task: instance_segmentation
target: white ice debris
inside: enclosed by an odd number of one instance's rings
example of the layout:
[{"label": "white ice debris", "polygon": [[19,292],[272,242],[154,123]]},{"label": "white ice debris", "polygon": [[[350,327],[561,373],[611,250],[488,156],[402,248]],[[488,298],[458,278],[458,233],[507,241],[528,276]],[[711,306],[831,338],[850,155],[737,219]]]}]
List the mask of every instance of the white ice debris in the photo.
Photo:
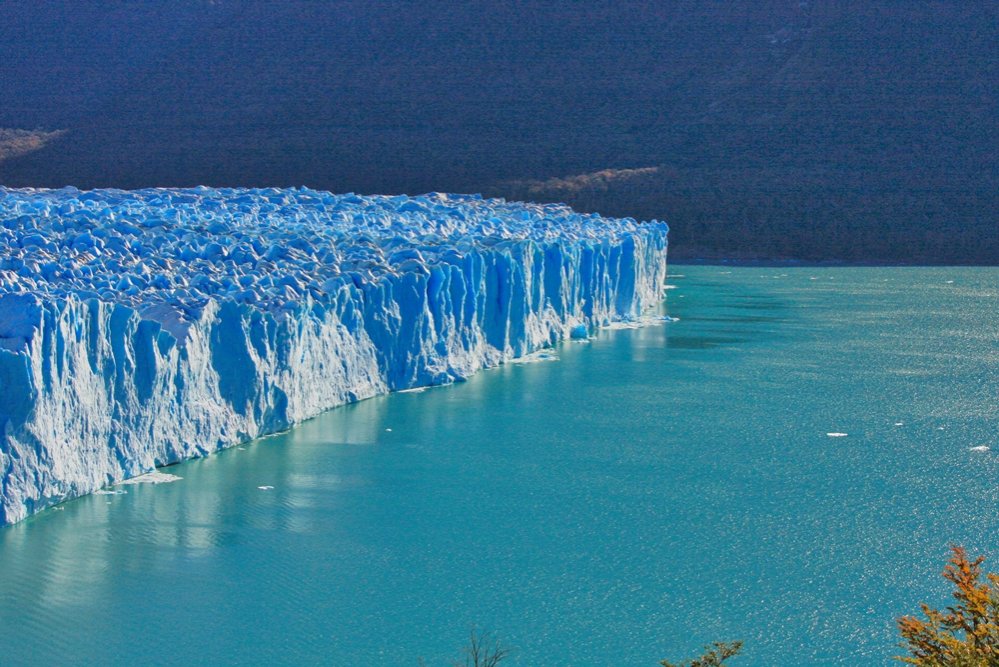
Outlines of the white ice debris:
[{"label": "white ice debris", "polygon": [[170,483],[178,481],[184,478],[179,476],[159,471],[153,471],[120,482],[121,485],[150,484],[155,484]]},{"label": "white ice debris", "polygon": [[679,321],[679,318],[667,316],[653,315],[647,315],[641,317],[605,323],[605,328],[609,330],[630,330]]},{"label": "white ice debris", "polygon": [[509,363],[516,364],[524,364],[541,362],[556,361],[560,358],[554,350],[538,350],[538,351],[511,359]]}]

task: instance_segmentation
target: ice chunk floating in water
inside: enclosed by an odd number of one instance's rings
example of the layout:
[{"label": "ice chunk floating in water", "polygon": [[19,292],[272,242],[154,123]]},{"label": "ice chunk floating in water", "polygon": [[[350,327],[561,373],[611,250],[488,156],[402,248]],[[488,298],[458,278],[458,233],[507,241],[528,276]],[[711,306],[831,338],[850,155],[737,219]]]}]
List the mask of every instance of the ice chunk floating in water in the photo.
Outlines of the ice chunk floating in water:
[{"label": "ice chunk floating in water", "polygon": [[124,485],[145,484],[157,484],[170,483],[182,480],[183,478],[179,476],[159,471],[154,471],[125,480],[120,483]]},{"label": "ice chunk floating in water", "polygon": [[482,368],[529,355],[569,335],[613,322],[634,320],[662,298],[666,274],[667,225],[578,214],[565,206],[512,203],[473,196],[367,197],[301,190],[208,189],[120,191],[0,189],[0,524],[15,521],[47,506],[149,472],[158,466],[197,456],[281,430],[331,407],[383,392],[450,383]]}]

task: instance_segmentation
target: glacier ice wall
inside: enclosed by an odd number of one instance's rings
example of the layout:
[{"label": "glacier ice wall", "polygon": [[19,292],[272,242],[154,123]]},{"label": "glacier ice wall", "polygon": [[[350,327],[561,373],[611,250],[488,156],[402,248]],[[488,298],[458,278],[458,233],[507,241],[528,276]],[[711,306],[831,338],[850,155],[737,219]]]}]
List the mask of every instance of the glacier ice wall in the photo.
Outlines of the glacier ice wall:
[{"label": "glacier ice wall", "polygon": [[449,382],[548,345],[580,329],[633,318],[661,299],[666,272],[667,225],[578,214],[564,206],[526,204],[436,193],[420,197],[364,197],[306,190],[208,189],[120,191],[0,189],[0,524],[17,521],[47,506],[187,458],[199,456],[285,428],[335,406],[388,391]]}]

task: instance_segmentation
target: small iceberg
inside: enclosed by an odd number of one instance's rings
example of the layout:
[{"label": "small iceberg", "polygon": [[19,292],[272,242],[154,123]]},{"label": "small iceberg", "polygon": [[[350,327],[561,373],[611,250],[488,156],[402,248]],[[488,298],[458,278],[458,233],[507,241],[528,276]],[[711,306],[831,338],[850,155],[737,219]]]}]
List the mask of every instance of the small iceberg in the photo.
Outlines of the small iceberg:
[{"label": "small iceberg", "polygon": [[602,327],[608,330],[629,330],[679,321],[679,317],[674,317],[667,315],[646,315],[637,318],[611,322]]},{"label": "small iceberg", "polygon": [[553,350],[548,349],[544,350],[540,350],[517,358],[509,359],[508,363],[515,364],[522,364],[542,362],[553,361],[558,361],[559,357]]},{"label": "small iceberg", "polygon": [[153,484],[171,483],[183,479],[182,477],[175,475],[158,471],[154,471],[120,482],[120,485]]}]

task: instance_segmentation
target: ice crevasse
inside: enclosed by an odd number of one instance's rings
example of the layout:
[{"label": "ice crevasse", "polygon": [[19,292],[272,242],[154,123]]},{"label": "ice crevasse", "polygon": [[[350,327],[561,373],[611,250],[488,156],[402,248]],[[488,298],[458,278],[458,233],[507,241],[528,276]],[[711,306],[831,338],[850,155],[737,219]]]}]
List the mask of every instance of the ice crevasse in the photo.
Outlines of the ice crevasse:
[{"label": "ice crevasse", "polygon": [[169,464],[279,431],[332,407],[385,392],[452,382],[547,346],[572,333],[635,317],[661,300],[666,274],[667,224],[579,214],[562,205],[540,205],[435,193],[417,197],[340,195],[305,189],[248,189],[48,190],[0,188],[0,524],[15,522],[43,508]]}]

